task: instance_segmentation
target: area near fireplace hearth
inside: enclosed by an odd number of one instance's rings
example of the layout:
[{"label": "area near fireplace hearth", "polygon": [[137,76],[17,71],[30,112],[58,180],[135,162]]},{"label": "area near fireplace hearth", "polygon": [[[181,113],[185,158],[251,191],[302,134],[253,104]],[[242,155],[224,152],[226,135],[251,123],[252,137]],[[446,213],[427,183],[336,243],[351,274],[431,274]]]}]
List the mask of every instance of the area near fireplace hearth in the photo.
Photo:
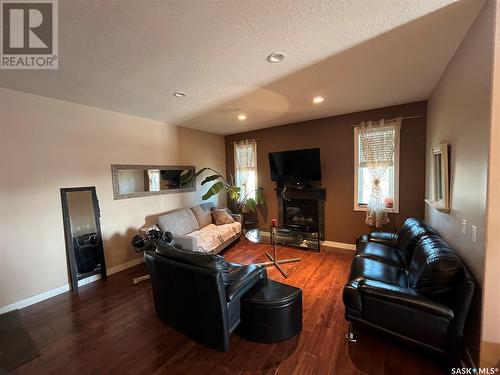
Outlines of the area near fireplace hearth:
[{"label": "area near fireplace hearth", "polygon": [[309,233],[317,231],[320,235],[320,239],[324,240],[324,204],[326,197],[326,189],[318,187],[290,187],[286,189],[282,188],[275,188],[278,202],[278,215],[279,221],[283,227],[298,231]]},{"label": "area near fireplace hearth", "polygon": [[[255,139],[257,144],[257,185],[263,187],[267,202],[267,207],[259,210],[259,227],[264,230],[269,227],[273,218],[277,218],[281,226],[294,218],[284,215],[283,206],[299,209],[309,214],[304,216],[315,217],[323,241],[345,244],[352,246],[359,235],[366,232],[365,211],[354,211],[354,147],[352,125],[366,120],[398,117],[402,112],[422,116],[407,120],[401,130],[401,149],[405,150],[400,157],[399,213],[390,213],[391,224],[384,229],[392,231],[394,223],[399,228],[406,217],[424,217],[424,208],[421,203],[425,197],[424,191],[425,167],[421,160],[425,159],[426,151],[425,131],[426,117],[426,102],[417,102],[407,104],[285,125],[226,136],[226,171],[234,171],[234,142],[246,139]],[[282,195],[276,182],[272,180],[269,164],[269,153],[306,149],[319,148],[321,163],[321,180],[315,182],[313,188],[294,189],[287,187],[286,196],[294,201],[281,201]],[[316,204],[312,204],[311,199],[316,200]]]}]

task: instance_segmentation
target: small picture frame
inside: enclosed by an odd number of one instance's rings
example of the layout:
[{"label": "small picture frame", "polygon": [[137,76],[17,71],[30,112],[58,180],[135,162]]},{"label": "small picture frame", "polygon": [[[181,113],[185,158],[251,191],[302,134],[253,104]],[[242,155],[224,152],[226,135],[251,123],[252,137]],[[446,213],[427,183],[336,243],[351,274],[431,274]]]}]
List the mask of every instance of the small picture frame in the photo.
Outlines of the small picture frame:
[{"label": "small picture frame", "polygon": [[448,213],[450,210],[450,192],[449,185],[450,187],[449,164],[449,143],[441,143],[440,145],[432,149],[432,192],[433,198],[425,200],[427,204],[439,211]]}]

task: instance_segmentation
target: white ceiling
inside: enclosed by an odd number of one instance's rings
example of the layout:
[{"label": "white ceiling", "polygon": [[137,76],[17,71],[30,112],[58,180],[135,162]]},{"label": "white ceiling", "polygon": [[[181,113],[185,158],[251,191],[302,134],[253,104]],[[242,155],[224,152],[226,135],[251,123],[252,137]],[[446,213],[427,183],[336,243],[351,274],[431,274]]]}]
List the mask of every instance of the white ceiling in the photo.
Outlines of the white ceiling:
[{"label": "white ceiling", "polygon": [[[340,0],[320,1],[250,0],[244,1],[222,0],[120,0],[59,0],[59,69],[55,71],[0,71],[0,86],[22,91],[222,134],[227,134],[270,126],[420,100],[427,98],[482,5],[484,0]],[[283,63],[269,64],[265,57],[273,51],[284,51],[288,56]],[[313,95],[322,95],[326,100],[320,105],[312,105]],[[187,97],[180,99],[171,96],[174,91],[187,92]],[[247,114],[247,120],[243,122],[236,120],[239,113]]]}]

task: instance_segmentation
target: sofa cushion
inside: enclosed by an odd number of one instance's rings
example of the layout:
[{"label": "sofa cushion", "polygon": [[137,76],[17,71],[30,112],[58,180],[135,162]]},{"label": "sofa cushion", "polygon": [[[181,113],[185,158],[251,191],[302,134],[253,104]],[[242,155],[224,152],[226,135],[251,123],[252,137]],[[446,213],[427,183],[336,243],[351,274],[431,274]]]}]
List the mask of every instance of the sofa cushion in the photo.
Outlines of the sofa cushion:
[{"label": "sofa cushion", "polygon": [[418,219],[413,218],[409,218],[405,220],[405,221],[397,236],[397,247],[408,254],[408,261],[410,260],[413,250],[421,238],[427,235],[436,235],[435,230],[428,226],[422,221]]},{"label": "sofa cushion", "polygon": [[455,281],[463,271],[463,265],[459,257],[454,250],[438,236],[427,236],[420,240],[414,250],[409,269],[409,286],[424,294],[440,294],[448,291],[453,288]]},{"label": "sofa cushion", "polygon": [[385,263],[400,267],[404,267],[404,264],[396,248],[392,247],[386,246],[382,244],[374,242],[369,242],[359,241],[357,247],[356,252],[356,256],[359,256],[377,260]]},{"label": "sofa cushion", "polygon": [[241,223],[232,221],[233,222],[229,224],[217,225],[215,226],[217,231],[223,242],[224,242],[231,238],[235,236],[239,236],[241,232]]},{"label": "sofa cushion", "polygon": [[217,231],[212,228],[217,228],[214,224],[210,224],[204,227],[200,229],[187,234],[188,237],[196,238],[198,246],[198,251],[205,252],[209,252],[215,249],[224,242]]},{"label": "sofa cushion", "polygon": [[202,204],[192,207],[191,209],[198,223],[200,229],[212,223],[212,216],[211,212],[213,205],[212,203],[204,203],[206,204]]},{"label": "sofa cushion", "polygon": [[212,251],[222,244],[226,241],[233,237],[238,235],[241,231],[241,224],[238,222],[234,222],[230,224],[226,224],[218,226],[214,224],[210,224],[200,229],[187,234],[187,236],[193,237],[197,239],[198,246],[198,250],[202,252],[208,252]]},{"label": "sofa cushion", "polygon": [[222,209],[214,209],[216,210],[212,210],[212,212],[213,222],[217,225],[230,224],[236,222],[233,218],[226,210]]},{"label": "sofa cushion", "polygon": [[367,279],[379,281],[397,286],[404,287],[408,287],[408,281],[406,271],[402,268],[385,263],[372,259],[361,257],[355,257],[351,269],[350,280],[358,280]]},{"label": "sofa cushion", "polygon": [[189,233],[199,229],[198,223],[191,209],[181,209],[161,215],[158,219],[158,225],[162,231],[169,231],[176,235],[185,235]]},{"label": "sofa cushion", "polygon": [[367,235],[361,236],[361,240],[365,240],[382,244],[387,246],[396,247],[398,236],[397,234],[389,232],[372,232]]}]

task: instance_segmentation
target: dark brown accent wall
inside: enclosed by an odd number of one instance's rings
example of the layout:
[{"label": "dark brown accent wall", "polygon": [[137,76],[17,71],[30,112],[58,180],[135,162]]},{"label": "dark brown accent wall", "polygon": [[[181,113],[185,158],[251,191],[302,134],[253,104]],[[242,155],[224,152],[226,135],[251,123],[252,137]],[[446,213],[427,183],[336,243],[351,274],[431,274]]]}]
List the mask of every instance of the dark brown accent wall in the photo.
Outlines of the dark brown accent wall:
[{"label": "dark brown accent wall", "polygon": [[[352,125],[369,120],[389,119],[400,116],[422,115],[421,118],[404,120],[401,128],[400,177],[399,193],[400,205],[400,213],[395,215],[398,228],[407,217],[424,218],[426,135],[426,102],[422,101],[372,110],[291,124],[225,136],[227,172],[234,171],[233,141],[251,138],[257,139],[257,150],[258,184],[263,187],[267,200],[267,208],[259,211],[259,227],[264,228],[268,227],[272,218],[277,218],[278,214],[277,200],[275,191],[276,183],[271,180],[267,153],[271,152],[320,147],[321,156],[322,186],[327,189],[325,207],[325,240],[346,243],[354,243],[357,236],[370,230],[364,221],[365,212],[354,211],[354,140]],[[392,229],[392,222],[386,229]]]}]

